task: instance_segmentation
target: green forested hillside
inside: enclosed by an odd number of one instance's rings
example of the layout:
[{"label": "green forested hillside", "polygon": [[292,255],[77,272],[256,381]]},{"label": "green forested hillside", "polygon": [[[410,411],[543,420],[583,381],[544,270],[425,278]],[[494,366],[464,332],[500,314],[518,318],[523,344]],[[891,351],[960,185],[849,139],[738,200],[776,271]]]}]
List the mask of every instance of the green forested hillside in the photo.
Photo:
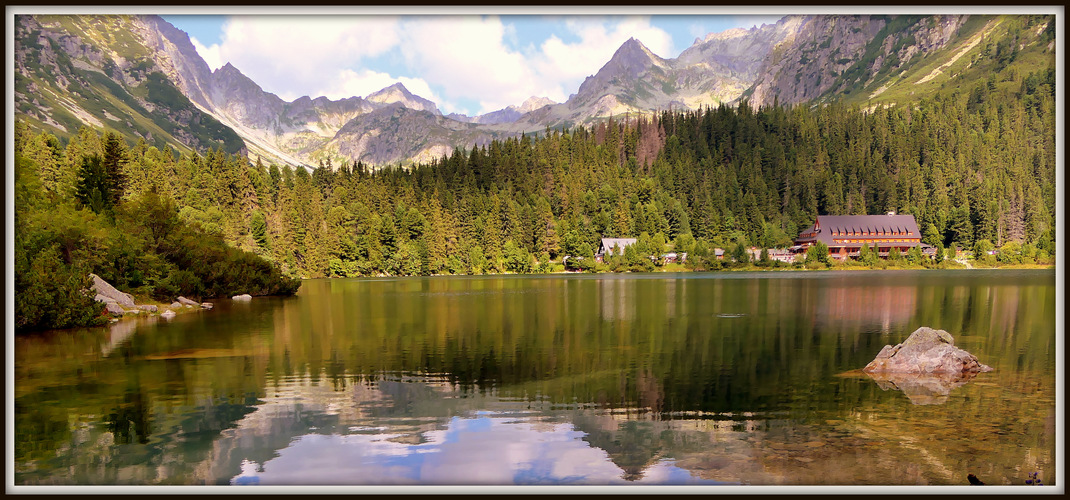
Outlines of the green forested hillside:
[{"label": "green forested hillside", "polygon": [[[564,255],[592,256],[600,237],[640,237],[640,250],[609,268],[649,269],[650,263],[637,255],[662,248],[691,252],[693,266],[718,265],[705,259],[711,248],[751,244],[765,247],[784,246],[819,214],[877,214],[892,210],[916,215],[928,244],[982,249],[1002,246],[1005,260],[1048,262],[1054,254],[1055,188],[1054,70],[1025,74],[1009,73],[905,106],[879,108],[867,113],[843,105],[752,108],[746,104],[686,113],[664,113],[649,121],[616,122],[501,141],[409,169],[371,169],[347,164],[308,171],[266,166],[210,149],[204,156],[161,151],[140,142],[129,149],[125,198],[133,202],[152,189],[176,204],[178,220],[260,255],[294,277],[538,271]],[[23,154],[40,167],[43,190],[59,197],[72,188],[71,156],[92,148],[97,135],[85,130],[64,148],[47,134],[24,138]]]},{"label": "green forested hillside", "polygon": [[85,129],[63,149],[56,138],[45,133],[32,136],[21,122],[16,126],[15,171],[15,326],[17,330],[75,327],[105,322],[104,304],[92,300],[90,273],[97,274],[111,284],[142,299],[151,298],[169,303],[180,295],[193,298],[226,297],[235,294],[294,294],[300,282],[284,277],[266,260],[227,245],[222,237],[182,220],[170,193],[161,196],[138,177],[141,163],[163,154],[153,148],[149,155],[142,141],[133,151],[115,134],[108,132],[102,137]]}]

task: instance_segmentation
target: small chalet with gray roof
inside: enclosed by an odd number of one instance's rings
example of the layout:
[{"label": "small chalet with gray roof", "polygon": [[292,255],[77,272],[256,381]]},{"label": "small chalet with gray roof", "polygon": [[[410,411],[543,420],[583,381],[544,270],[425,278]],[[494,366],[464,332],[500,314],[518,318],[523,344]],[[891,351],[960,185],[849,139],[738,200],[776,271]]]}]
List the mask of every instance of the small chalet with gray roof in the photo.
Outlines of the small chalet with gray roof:
[{"label": "small chalet with gray roof", "polygon": [[814,224],[803,230],[796,239],[792,251],[796,253],[804,253],[811,246],[819,241],[827,245],[831,257],[840,260],[850,257],[858,257],[862,246],[867,245],[878,250],[880,257],[887,257],[893,247],[902,253],[918,245],[927,256],[933,254],[935,249],[920,242],[921,235],[913,215],[896,215],[893,211],[885,215],[834,216],[826,215],[817,217]]},{"label": "small chalet with gray roof", "polygon": [[614,256],[614,248],[622,254],[625,248],[636,243],[638,239],[634,238],[602,238],[599,249],[595,256],[596,260],[603,263],[605,256]]}]

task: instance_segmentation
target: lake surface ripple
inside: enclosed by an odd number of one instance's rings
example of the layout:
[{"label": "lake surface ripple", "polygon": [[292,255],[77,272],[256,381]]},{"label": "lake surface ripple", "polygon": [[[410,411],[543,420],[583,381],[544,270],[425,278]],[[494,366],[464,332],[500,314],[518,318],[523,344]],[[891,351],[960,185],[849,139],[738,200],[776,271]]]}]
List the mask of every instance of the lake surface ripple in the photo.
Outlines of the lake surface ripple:
[{"label": "lake surface ripple", "polygon": [[[308,280],[296,297],[217,302],[216,309],[165,319],[128,320],[106,328],[57,331],[15,338],[15,484],[142,485],[555,484],[964,485],[970,472],[989,484],[1023,484],[1033,471],[1049,486],[1055,482],[1056,292],[1054,271],[821,272],[455,277]],[[859,372],[886,344],[898,344],[921,325],[950,331],[959,345],[996,370],[957,385],[880,383]]]}]

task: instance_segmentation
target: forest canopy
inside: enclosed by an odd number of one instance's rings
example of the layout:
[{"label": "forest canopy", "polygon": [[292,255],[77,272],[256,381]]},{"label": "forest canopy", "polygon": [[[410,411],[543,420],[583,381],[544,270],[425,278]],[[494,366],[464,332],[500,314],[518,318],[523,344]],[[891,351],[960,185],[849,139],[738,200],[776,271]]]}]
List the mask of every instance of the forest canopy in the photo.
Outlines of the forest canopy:
[{"label": "forest canopy", "polygon": [[[591,258],[603,237],[635,237],[640,251],[625,251],[616,269],[649,269],[645,256],[671,250],[690,253],[692,266],[714,265],[713,248],[784,247],[819,214],[880,214],[889,211],[915,215],[927,244],[949,248],[1013,248],[1041,262],[1055,254],[1055,75],[1052,69],[1023,75],[1015,72],[904,105],[863,110],[845,105],[752,107],[747,103],[684,112],[676,111],[496,141],[420,165],[373,168],[361,163],[328,164],[312,170],[255,162],[216,150],[182,155],[138,141],[134,146],[85,128],[65,145],[53,136],[17,129],[17,293],[23,296],[54,273],[96,273],[117,285],[161,298],[179,293],[209,297],[251,288],[252,293],[291,293],[297,286],[282,277],[460,274],[543,271],[564,256]],[[62,325],[75,320],[47,319],[36,324]]]}]

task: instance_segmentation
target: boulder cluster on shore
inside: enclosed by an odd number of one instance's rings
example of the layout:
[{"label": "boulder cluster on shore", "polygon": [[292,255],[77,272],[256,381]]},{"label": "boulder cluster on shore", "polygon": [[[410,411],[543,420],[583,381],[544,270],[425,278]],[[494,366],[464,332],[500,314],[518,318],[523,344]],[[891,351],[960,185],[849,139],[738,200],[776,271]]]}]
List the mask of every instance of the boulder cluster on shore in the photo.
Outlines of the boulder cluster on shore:
[{"label": "boulder cluster on shore", "polygon": [[[153,315],[157,314],[167,320],[177,315],[176,311],[196,309],[209,310],[213,308],[214,304],[210,302],[199,302],[180,296],[168,306],[159,307],[153,304],[136,304],[134,296],[120,291],[95,274],[90,274],[93,284],[94,300],[105,303],[108,313],[115,317],[123,317],[129,315],[149,314]],[[247,301],[253,298],[248,294],[235,295],[232,299],[238,301]]]}]

